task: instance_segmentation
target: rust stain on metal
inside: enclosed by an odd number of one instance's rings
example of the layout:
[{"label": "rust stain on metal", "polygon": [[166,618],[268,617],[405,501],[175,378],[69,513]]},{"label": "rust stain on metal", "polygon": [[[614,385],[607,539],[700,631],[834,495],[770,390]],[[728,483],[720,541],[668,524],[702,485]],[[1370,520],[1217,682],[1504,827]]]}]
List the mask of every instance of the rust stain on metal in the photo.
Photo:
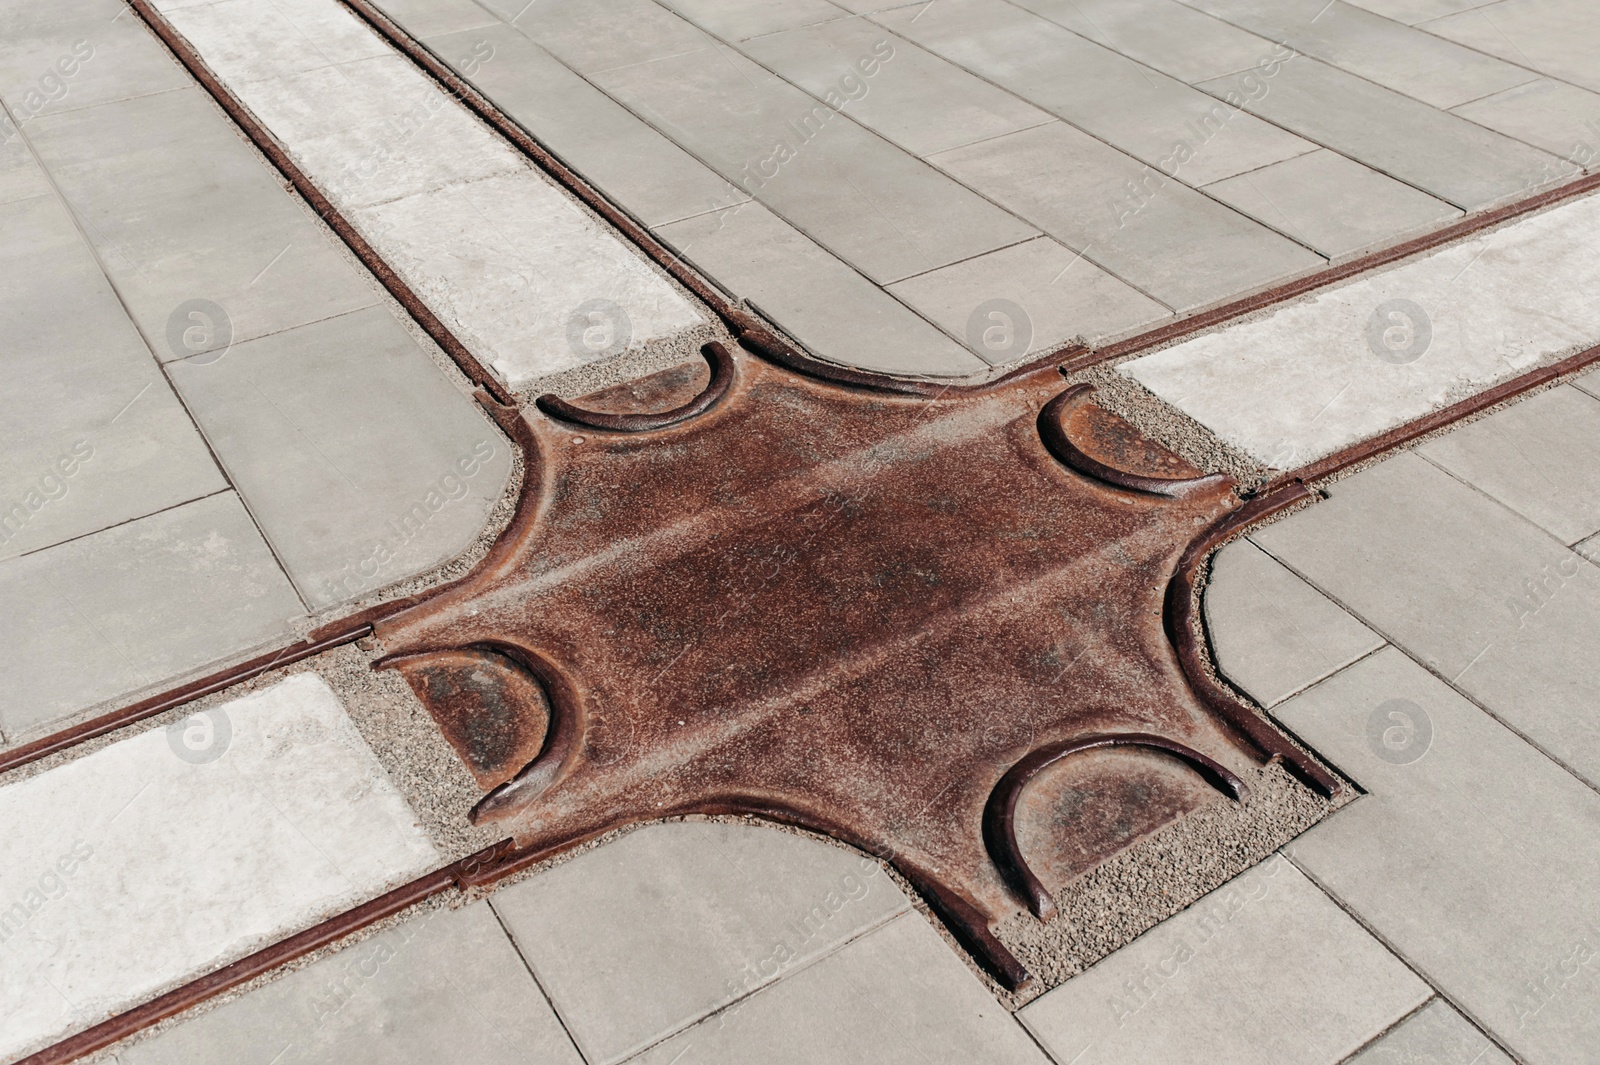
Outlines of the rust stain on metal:
[{"label": "rust stain on metal", "polygon": [[[530,481],[513,524],[473,575],[374,627],[398,667],[488,791],[473,819],[503,822],[527,862],[632,822],[688,813],[747,813],[804,825],[887,858],[924,892],[954,930],[1009,985],[1028,977],[990,932],[990,923],[1026,904],[1044,918],[1054,909],[1019,836],[1018,811],[1060,807],[1061,788],[1029,796],[1059,763],[1126,758],[1133,770],[1155,756],[1237,798],[1248,768],[1284,756],[1312,776],[1321,770],[1269,726],[1241,728],[1242,705],[1223,712],[1196,693],[1164,628],[1164,595],[1187,550],[1241,508],[1228,478],[1198,474],[1045,370],[985,391],[929,396],[890,395],[806,377],[747,353],[709,349],[710,384],[663,419],[609,416],[566,404],[497,414],[529,453]],[[1124,818],[1078,818],[1078,852],[1098,859],[1194,806],[1201,792],[1154,785],[1138,831]]]}]

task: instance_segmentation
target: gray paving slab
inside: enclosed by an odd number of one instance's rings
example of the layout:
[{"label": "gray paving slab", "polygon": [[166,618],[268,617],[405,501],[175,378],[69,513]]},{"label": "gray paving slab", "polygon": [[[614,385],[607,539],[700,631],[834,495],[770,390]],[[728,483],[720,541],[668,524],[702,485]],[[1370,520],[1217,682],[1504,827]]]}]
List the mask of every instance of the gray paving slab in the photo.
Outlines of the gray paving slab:
[{"label": "gray paving slab", "polygon": [[1448,108],[1535,80],[1535,73],[1339,0],[1189,0],[1184,0],[1195,7],[1302,52],[1438,108]]},{"label": "gray paving slab", "polygon": [[308,0],[262,6],[249,0],[218,0],[212,3],[193,4],[178,0],[161,0],[156,6],[201,53],[211,69],[223,75],[231,86],[383,56],[389,51],[387,43],[334,5]]},{"label": "gray paving slab", "polygon": [[528,5],[525,0],[479,0],[585,77],[595,72],[655,61],[709,47],[714,40],[703,30],[652,0],[616,0],[600,5],[583,0],[544,0]]},{"label": "gray paving slab", "polygon": [[1239,1065],[1335,1065],[1427,1000],[1429,988],[1285,859],[1275,855],[1024,1008],[1019,1016],[1057,1062],[1083,1065],[1182,1065],[1200,1060]]},{"label": "gray paving slab", "polygon": [[1428,230],[1462,215],[1461,209],[1331,151],[1322,149],[1208,185],[1203,191],[1331,258],[1344,258]]},{"label": "gray paving slab", "polygon": [[982,372],[987,364],[758,203],[751,202],[656,229],[656,234],[737,297],[753,302],[812,353],[829,361],[892,374],[958,377]]},{"label": "gray paving slab", "polygon": [[511,447],[471,399],[449,381],[386,307],[374,307],[237,345],[221,360],[199,358],[170,364],[173,382],[301,594],[316,608],[347,600],[431,568],[465,550],[476,539],[511,474]]},{"label": "gray paving slab", "polygon": [[44,5],[24,0],[5,0],[0,5],[0,94],[15,120],[25,125],[35,117],[178,88],[190,83],[187,75],[120,0],[58,0]]},{"label": "gray paving slab", "polygon": [[1575,546],[1576,551],[1593,562],[1600,563],[1600,535],[1589,539]]},{"label": "gray paving slab", "polygon": [[1574,387],[1600,398],[1600,369],[1591,369],[1576,379],[1572,383]]},{"label": "gray paving slab", "polygon": [[736,1004],[634,1059],[641,1065],[671,1065],[678,1062],[779,1065],[821,1065],[842,1062],[870,1062],[888,1065],[956,1065],[979,1061],[996,1065],[1047,1065],[1048,1060],[919,914],[906,914],[827,957]]},{"label": "gray paving slab", "polygon": [[425,42],[538,140],[650,228],[747,200],[748,196],[550,55],[514,28],[501,25],[432,37]]},{"label": "gray paving slab", "polygon": [[0,684],[9,695],[0,708],[0,728],[8,739],[131,690],[161,684],[196,668],[286,635],[289,621],[305,611],[235,494],[223,492],[0,564],[0,599],[9,605],[0,619],[0,643],[10,651],[0,662]]},{"label": "gray paving slab", "polygon": [[[37,151],[76,213],[134,319],[161,360],[213,349],[228,334],[236,342],[377,303],[377,295],[282,187],[281,179],[251,152],[229,121],[200,88],[189,88],[40,118],[28,130]],[[201,299],[220,307],[232,326],[203,340],[182,325],[182,306]]]},{"label": "gray paving slab", "polygon": [[1015,0],[1017,5],[1163,73],[1189,84],[1237,72],[1255,66],[1263,55],[1270,54],[1274,43],[1174,0]]},{"label": "gray paving slab", "polygon": [[1274,714],[1361,784],[1368,794],[1299,837],[1289,848],[1295,862],[1520,1060],[1534,1065],[1589,1063],[1600,1040],[1600,950],[1600,846],[1600,796],[1396,650],[1386,648],[1284,704]]},{"label": "gray paving slab", "polygon": [[579,1056],[486,902],[480,901],[460,909],[436,911],[409,920],[118,1052],[120,1065],[207,1065],[224,1060],[242,1065],[429,1065],[450,1060],[481,1065],[582,1065]]},{"label": "gray paving slab", "polygon": [[0,205],[51,193],[51,188],[42,170],[37,164],[23,137],[8,116],[0,115]]},{"label": "gray paving slab", "polygon": [[414,36],[421,39],[475,29],[488,29],[503,26],[502,20],[495,14],[474,0],[382,0],[377,6]]},{"label": "gray paving slab", "polygon": [[1357,6],[1403,23],[1410,25],[1492,3],[1498,0],[1350,0]]},{"label": "gray paving slab", "polygon": [[222,490],[227,486],[186,412],[179,403],[63,207],[52,194],[0,205],[0,278],[0,343],[10,384],[0,391],[0,560],[43,548]]},{"label": "gray paving slab", "polygon": [[[1053,116],[862,18],[844,18],[811,27],[773,34],[743,43],[744,52],[817,98],[840,100],[845,113],[863,125],[915,155],[922,156],[1052,121]],[[857,64],[876,56],[874,49],[886,46],[894,55],[868,80]]]},{"label": "gray paving slab", "polygon": [[843,17],[848,13],[826,0],[659,0],[662,4],[697,26],[726,41],[732,42],[812,25]]},{"label": "gray paving slab", "polygon": [[1455,113],[1493,130],[1529,143],[1589,171],[1600,165],[1600,94],[1562,82],[1543,78],[1452,109]]},{"label": "gray paving slab", "polygon": [[[1131,333],[1171,315],[1166,308],[1049,237],[1042,237],[888,286],[892,293],[955,338],[972,346],[973,352],[997,365],[1019,361],[1027,352],[1037,356],[1082,337],[1088,343]],[[989,318],[994,300],[1007,300],[1022,310],[1021,322]],[[1000,326],[1000,333],[987,332],[994,325]]]},{"label": "gray paving slab", "polygon": [[1426,31],[1594,91],[1600,91],[1600,72],[1593,60],[1600,43],[1600,9],[1585,0],[1506,0],[1432,20],[1421,25]]},{"label": "gray paving slab", "polygon": [[1600,783],[1600,719],[1592,711],[1600,697],[1600,671],[1592,651],[1600,634],[1600,572],[1534,526],[1415,454],[1404,453],[1331,486],[1329,500],[1253,534],[1254,541],[1373,627],[1590,781]]},{"label": "gray paving slab", "polygon": [[[927,7],[899,7],[873,16],[881,24],[1054,114],[1140,160],[1198,186],[1312,150],[1314,144],[1227,106],[1191,87],[1002,0],[943,0]],[[1278,46],[1270,44],[1258,58],[1268,60]]]},{"label": "gray paving slab", "polygon": [[1322,266],[1325,259],[1249,218],[1064,123],[1054,123],[942,153],[931,160],[942,169],[1025,218],[1086,258],[1176,310],[1191,310]]},{"label": "gray paving slab", "polygon": [[1422,189],[1465,210],[1475,210],[1524,195],[1530,188],[1559,176],[1560,159],[1308,56],[1281,63],[1271,80],[1254,75],[1234,75],[1201,84],[1207,91],[1337,152]]},{"label": "gray paving slab", "polygon": [[1420,454],[1503,504],[1569,545],[1600,532],[1600,400],[1568,385],[1540,393],[1419,447]]},{"label": "gray paving slab", "polygon": [[1232,543],[1214,556],[1204,598],[1204,616],[1216,662],[1224,676],[1267,708],[1326,677],[1385,644],[1380,637],[1245,538]]},{"label": "gray paving slab", "polygon": [[908,901],[874,860],[776,829],[721,823],[679,822],[646,827],[497,894],[491,902],[584,1055],[592,1065],[607,1065],[634,1054],[908,909]]},{"label": "gray paving slab", "polygon": [[1349,1061],[1345,1065],[1501,1065],[1513,1065],[1512,1060],[1479,1030],[1442,1000],[1435,999],[1425,1007],[1404,1021]]}]

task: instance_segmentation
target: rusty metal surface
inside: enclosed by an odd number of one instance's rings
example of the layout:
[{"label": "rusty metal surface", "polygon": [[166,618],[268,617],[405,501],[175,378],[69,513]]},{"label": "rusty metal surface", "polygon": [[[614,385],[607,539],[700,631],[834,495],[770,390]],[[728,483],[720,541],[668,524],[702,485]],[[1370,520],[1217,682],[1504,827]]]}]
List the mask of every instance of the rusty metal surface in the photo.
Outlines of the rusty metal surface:
[{"label": "rusty metal surface", "polygon": [[[1226,477],[1200,477],[1070,391],[1048,370],[984,392],[925,397],[882,394],[806,377],[742,351],[726,355],[726,380],[700,413],[663,428],[612,430],[503,409],[498,414],[529,452],[530,480],[514,523],[472,576],[374,627],[387,652],[483,782],[502,779],[535,733],[543,748],[477,805],[475,820],[502,822],[530,861],[631,822],[693,812],[751,813],[820,830],[892,860],[1001,979],[1016,986],[1027,974],[989,932],[989,923],[1027,904],[1047,916],[1050,906],[1016,839],[1015,811],[1033,775],[1082,751],[1129,744],[1241,795],[1245,770],[1292,747],[1254,742],[1193,692],[1163,626],[1163,596],[1187,548],[1240,506]],[[1191,809],[1195,793],[1166,789],[1160,823]],[[1080,820],[1084,854],[1127,842],[1095,843],[1093,818]],[[1111,470],[1105,460],[1132,456],[1146,468]],[[520,698],[521,731],[506,726]]]}]

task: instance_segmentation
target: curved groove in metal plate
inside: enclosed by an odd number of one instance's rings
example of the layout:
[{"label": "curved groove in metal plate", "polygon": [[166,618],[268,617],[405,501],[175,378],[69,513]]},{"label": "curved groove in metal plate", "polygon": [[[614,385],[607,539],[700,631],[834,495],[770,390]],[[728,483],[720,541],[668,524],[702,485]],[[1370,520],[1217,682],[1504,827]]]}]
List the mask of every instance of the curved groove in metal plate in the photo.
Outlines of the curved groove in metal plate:
[{"label": "curved groove in metal plate", "polygon": [[665,428],[685,421],[707,411],[726,395],[736,376],[735,363],[727,350],[721,343],[713,341],[702,346],[701,353],[711,368],[711,377],[705,389],[688,402],[664,412],[615,414],[585,410],[554,394],[541,395],[535,400],[537,408],[551,418],[599,431],[640,432]]},{"label": "curved groove in metal plate", "polygon": [[1126,491],[1172,498],[1185,498],[1200,492],[1215,490],[1233,485],[1230,475],[1219,473],[1191,478],[1160,478],[1125,471],[1097,460],[1080,449],[1072,440],[1066,426],[1066,421],[1073,411],[1094,392],[1094,386],[1080,383],[1072,386],[1045,405],[1039,414],[1038,425],[1041,438],[1051,454],[1069,468],[1087,477]]}]

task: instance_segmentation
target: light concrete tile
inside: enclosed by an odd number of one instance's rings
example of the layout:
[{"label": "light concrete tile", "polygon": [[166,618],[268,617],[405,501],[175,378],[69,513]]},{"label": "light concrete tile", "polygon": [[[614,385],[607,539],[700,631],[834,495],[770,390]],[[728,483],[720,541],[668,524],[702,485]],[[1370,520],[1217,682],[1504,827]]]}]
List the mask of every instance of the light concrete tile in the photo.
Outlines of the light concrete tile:
[{"label": "light concrete tile", "polygon": [[301,674],[172,726],[159,726],[1,790],[0,807],[9,830],[0,844],[0,898],[8,902],[5,951],[0,956],[0,995],[7,1017],[0,1052],[9,1056],[40,1047],[415,877],[440,862],[423,829],[325,683],[313,674]]},{"label": "light concrete tile", "polygon": [[922,156],[1051,121],[1051,115],[863,19],[847,18],[807,28],[769,35],[743,44],[744,52],[819,99],[837,101],[846,115],[915,155]]},{"label": "light concrete tile", "polygon": [[905,897],[874,860],[778,830],[720,823],[672,823],[649,826],[499,893],[490,900],[588,1061],[602,1065],[636,1052],[908,908]]},{"label": "light concrete tile", "polygon": [[155,5],[187,40],[205,55],[207,65],[234,87],[250,81],[313,70],[387,54],[388,45],[337,5],[323,0],[275,0],[264,4],[249,0],[219,0],[211,4],[188,6],[168,0],[153,0]]},{"label": "light concrete tile", "polygon": [[1512,1061],[1480,1031],[1443,1001],[1435,999],[1344,1065],[1451,1065],[1455,1063],[1471,1063],[1475,1065],[1513,1065]]},{"label": "light concrete tile", "polygon": [[470,349],[514,387],[607,356],[569,341],[569,322],[587,300],[609,300],[621,309],[630,327],[626,347],[634,348],[702,325],[706,318],[633,248],[594,221],[540,173],[528,168],[469,184],[449,186],[350,212],[352,219],[417,293]]},{"label": "light concrete tile", "polygon": [[172,60],[162,44],[117,0],[96,0],[92,3],[29,4],[13,0],[0,9],[0,93],[15,120],[25,126],[36,117],[179,88],[193,84],[186,72]]},{"label": "light concrete tile", "polygon": [[1498,0],[1350,0],[1354,5],[1403,23],[1410,25],[1492,3]]},{"label": "light concrete tile", "polygon": [[1333,152],[1319,150],[1206,186],[1204,191],[1331,258],[1348,257],[1423,232],[1462,215],[1459,209]]},{"label": "light concrete tile", "polygon": [[1600,91],[1600,70],[1593,61],[1600,42],[1600,9],[1585,0],[1505,0],[1427,22],[1421,27],[1428,32],[1595,91]]},{"label": "light concrete tile", "polygon": [[1476,210],[1519,197],[1532,188],[1555,177],[1560,159],[1412,98],[1304,55],[1282,63],[1270,80],[1256,75],[1235,75],[1203,83],[1202,87],[1218,97],[1368,166],[1409,183],[1466,210]]},{"label": "light concrete tile", "polygon": [[511,469],[511,449],[473,401],[451,384],[386,307],[376,307],[238,345],[221,360],[196,359],[171,364],[172,378],[234,484],[305,598],[317,608],[348,599],[430,569],[472,544],[503,491]]},{"label": "light concrete tile", "polygon": [[1088,39],[1189,84],[1251,68],[1273,53],[1274,43],[1174,0],[1016,0],[1017,4]]},{"label": "light concrete tile", "polygon": [[1196,186],[1310,151],[1313,144],[1228,106],[1207,95],[1002,0],[945,0],[923,8],[901,7],[873,16],[875,20],[914,42],[1037,105],[1148,164]]},{"label": "light concrete tile", "polygon": [[0,205],[0,277],[0,346],[13,387],[0,390],[0,559],[13,557],[223,490],[227,486],[185,410],[177,400],[59,201],[52,195]]},{"label": "light concrete tile", "polygon": [[660,0],[664,5],[698,27],[728,42],[742,41],[748,38],[790,30],[844,17],[848,13],[826,0]]},{"label": "light concrete tile", "polygon": [[841,364],[889,374],[958,377],[983,372],[986,364],[761,205],[748,203],[658,228],[655,233],[737,297],[751,301],[817,357]]},{"label": "light concrete tile", "polygon": [[425,42],[541,143],[648,226],[656,226],[747,200],[742,192],[511,27],[498,26],[435,37]]},{"label": "light concrete tile", "polygon": [[1064,123],[1054,123],[939,154],[931,162],[1036,225],[1098,265],[1178,311],[1193,310],[1325,265],[1323,258],[1224,205],[1152,169]]},{"label": "light concrete tile", "polygon": [[497,28],[503,25],[501,19],[474,0],[382,0],[378,5],[381,10],[415,37],[420,39],[467,30]]},{"label": "light concrete tile", "polygon": [[1437,108],[1449,108],[1535,79],[1530,71],[1458,45],[1340,0],[1185,0],[1192,5],[1235,24]]},{"label": "light concrete tile", "polygon": [[588,75],[601,71],[657,61],[711,47],[715,41],[704,31],[653,0],[613,0],[599,5],[588,0],[542,0],[532,5],[523,0],[479,0],[515,26],[580,74]]},{"label": "light concrete tile", "polygon": [[[890,291],[954,337],[968,343],[976,354],[996,364],[1019,362],[1027,354],[1039,355],[1081,336],[1088,342],[1127,333],[1171,315],[1166,308],[1046,236],[891,285]],[[1009,300],[1022,309],[1024,324],[1010,323],[1011,330],[1023,329],[1032,343],[1019,342],[1015,331],[986,343],[985,305],[996,299]]]},{"label": "light concrete tile", "polygon": [[1232,443],[1277,469],[1291,469],[1420,416],[1594,341],[1600,334],[1600,306],[1577,295],[1600,285],[1600,198],[1590,196],[1375,273],[1324,288],[1258,318],[1202,334],[1118,367]]},{"label": "light concrete tile", "polygon": [[920,915],[908,913],[811,966],[704,1021],[635,1059],[641,1065],[668,1065],[677,1061],[727,1065],[758,1061],[766,1065],[870,1061],[884,1065],[959,1065],[980,1061],[990,1065],[1047,1065],[1047,1059]]},{"label": "light concrete tile", "polygon": [[450,1060],[479,1065],[582,1065],[580,1057],[486,902],[478,901],[460,909],[431,911],[254,990],[119,1053],[119,1065],[212,1065],[220,1060],[245,1065],[433,1065]]},{"label": "light concrete tile", "polygon": [[1582,1065],[1600,1040],[1600,922],[1600,797],[1394,649],[1386,649],[1282,705],[1275,715],[1362,784],[1368,794],[1302,835],[1289,847],[1296,862],[1522,1061],[1553,1065]]},{"label": "light concrete tile", "polygon": [[0,659],[0,681],[8,695],[0,710],[0,723],[8,739],[134,689],[154,686],[197,668],[286,636],[288,620],[303,614],[303,608],[234,494],[218,494],[0,564],[1,598],[9,607],[0,618],[0,644],[11,652]]},{"label": "light concrete tile", "polygon": [[1600,570],[1550,539],[1545,533],[1416,455],[1404,453],[1331,486],[1329,500],[1253,534],[1257,543],[1419,660],[1590,781],[1600,784],[1600,718],[1592,710],[1600,698],[1600,670],[1592,650],[1600,636]]},{"label": "light concrete tile", "polygon": [[1600,401],[1587,393],[1565,386],[1537,394],[1488,417],[1456,429],[1448,435],[1425,443],[1418,450],[1422,455],[1501,502],[1569,545],[1600,531]]},{"label": "light concrete tile", "polygon": [[1559,81],[1540,79],[1455,108],[1454,113],[1501,133],[1522,140],[1586,169],[1594,169],[1600,162],[1600,95]]},{"label": "light concrete tile", "polygon": [[375,303],[378,297],[282,187],[281,178],[257,158],[203,90],[191,88],[40,118],[29,129],[42,161],[56,179],[151,347],[163,361],[191,353],[170,338],[183,332],[180,307],[202,298],[223,308],[233,340],[244,340]]},{"label": "light concrete tile", "polygon": [[8,116],[0,115],[0,205],[51,193],[51,188],[42,169],[38,166],[24,139]]},{"label": "light concrete tile", "polygon": [[1339,1062],[1427,999],[1429,988],[1281,856],[1277,856],[1220,888],[1022,1010],[1020,1017],[1057,1061],[1091,1065],[1178,1065],[1198,1061],[1225,1061],[1235,1065],[1329,1065]]},{"label": "light concrete tile", "polygon": [[1270,707],[1384,645],[1380,637],[1247,540],[1241,538],[1215,555],[1204,599],[1205,622],[1220,672],[1263,705]]},{"label": "light concrete tile", "polygon": [[1593,562],[1600,563],[1600,536],[1595,536],[1575,546],[1575,550],[1586,558]]}]

